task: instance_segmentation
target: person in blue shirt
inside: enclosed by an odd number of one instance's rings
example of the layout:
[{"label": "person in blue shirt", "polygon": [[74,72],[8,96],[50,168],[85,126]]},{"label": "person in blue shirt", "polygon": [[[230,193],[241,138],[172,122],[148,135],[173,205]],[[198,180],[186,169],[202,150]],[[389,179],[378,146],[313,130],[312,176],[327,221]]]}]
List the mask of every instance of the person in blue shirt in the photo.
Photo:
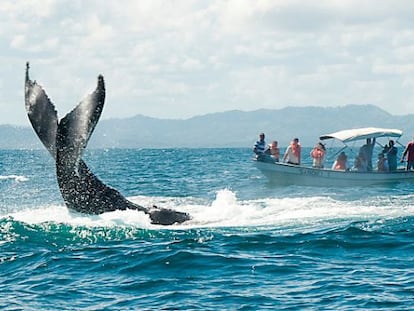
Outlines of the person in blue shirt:
[{"label": "person in blue shirt", "polygon": [[390,139],[388,147],[387,144],[384,148],[383,152],[385,156],[386,156],[388,161],[389,171],[395,171],[397,168],[397,158],[398,150],[396,146],[395,148],[394,141]]},{"label": "person in blue shirt", "polygon": [[254,145],[253,151],[256,155],[260,155],[264,154],[266,147],[265,138],[265,134],[260,132],[259,139]]}]

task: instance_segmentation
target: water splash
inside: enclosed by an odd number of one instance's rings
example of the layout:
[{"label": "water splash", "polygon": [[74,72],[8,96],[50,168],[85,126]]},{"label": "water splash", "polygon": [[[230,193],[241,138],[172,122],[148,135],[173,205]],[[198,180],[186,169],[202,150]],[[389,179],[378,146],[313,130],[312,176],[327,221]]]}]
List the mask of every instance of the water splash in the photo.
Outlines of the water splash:
[{"label": "water splash", "polygon": [[351,201],[341,201],[333,198],[322,196],[287,198],[268,198],[249,200],[241,200],[237,198],[237,193],[227,189],[217,191],[214,201],[190,197],[186,198],[168,197],[148,197],[142,196],[129,198],[134,202],[148,207],[156,201],[162,206],[190,213],[192,220],[183,224],[165,227],[151,224],[148,216],[141,212],[131,210],[110,212],[99,215],[86,215],[69,211],[64,205],[41,206],[7,214],[1,217],[9,217],[28,224],[57,223],[93,228],[94,227],[135,227],[143,229],[165,229],[169,230],[217,227],[246,227],[269,226],[281,229],[286,228],[308,229],[315,226],[319,228],[328,227],[335,223],[351,223],[357,221],[370,221],[387,220],[402,217],[414,216],[413,195],[397,196],[390,196],[386,195]]}]

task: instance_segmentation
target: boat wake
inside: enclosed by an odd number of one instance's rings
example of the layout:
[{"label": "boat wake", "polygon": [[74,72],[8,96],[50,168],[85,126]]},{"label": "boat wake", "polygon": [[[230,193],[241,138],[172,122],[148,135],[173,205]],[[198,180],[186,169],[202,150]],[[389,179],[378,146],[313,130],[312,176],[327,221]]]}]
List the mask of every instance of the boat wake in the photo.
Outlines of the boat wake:
[{"label": "boat wake", "polygon": [[[162,206],[168,206],[190,213],[193,219],[182,224],[172,226],[167,230],[222,227],[271,227],[278,231],[285,230],[301,231],[318,230],[344,225],[355,222],[369,222],[378,224],[391,219],[400,219],[414,215],[413,195],[380,196],[350,201],[342,201],[333,198],[322,196],[287,198],[268,198],[249,200],[239,200],[235,192],[225,189],[217,192],[215,199],[211,201],[195,198],[146,197],[140,196],[129,198],[134,202],[144,206],[149,206],[156,201]],[[151,224],[148,215],[138,211],[132,210],[108,212],[100,215],[87,215],[70,211],[63,205],[50,205],[0,215],[0,219],[9,218],[20,222],[35,225],[46,223],[65,224],[75,227],[132,227],[159,230],[163,226]]]}]

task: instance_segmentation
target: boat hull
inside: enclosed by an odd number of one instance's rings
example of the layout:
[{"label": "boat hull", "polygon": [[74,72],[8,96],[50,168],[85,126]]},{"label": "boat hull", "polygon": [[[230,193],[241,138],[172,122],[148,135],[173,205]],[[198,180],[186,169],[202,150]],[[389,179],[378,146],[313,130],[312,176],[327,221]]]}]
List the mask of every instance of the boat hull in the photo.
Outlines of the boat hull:
[{"label": "boat hull", "polygon": [[256,167],[273,183],[284,185],[291,185],[324,186],[358,186],[376,184],[388,184],[404,182],[414,182],[414,171],[398,170],[394,172],[378,172],[338,171],[330,169],[323,169],[293,165],[285,163],[278,163],[264,162],[259,160],[255,160]]}]

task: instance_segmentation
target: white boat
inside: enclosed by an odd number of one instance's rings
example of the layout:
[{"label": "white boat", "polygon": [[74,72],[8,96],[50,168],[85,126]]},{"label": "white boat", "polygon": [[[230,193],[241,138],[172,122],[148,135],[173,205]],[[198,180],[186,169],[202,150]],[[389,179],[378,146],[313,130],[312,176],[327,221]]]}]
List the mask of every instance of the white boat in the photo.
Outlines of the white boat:
[{"label": "white boat", "polygon": [[[275,162],[271,160],[270,156],[264,155],[255,158],[255,163],[258,169],[273,183],[287,185],[291,184],[298,185],[321,186],[360,186],[374,184],[384,184],[404,182],[414,182],[414,171],[407,171],[401,168],[391,172],[382,172],[374,171],[364,172],[353,170],[335,170],[328,168],[316,168],[300,165],[295,165],[279,162]],[[397,141],[402,135],[402,131],[397,129],[371,128],[364,128],[345,130],[320,136],[320,140],[326,140],[333,139],[339,141],[344,145],[343,149],[349,148],[348,143],[361,140],[385,137],[392,138]]]}]

